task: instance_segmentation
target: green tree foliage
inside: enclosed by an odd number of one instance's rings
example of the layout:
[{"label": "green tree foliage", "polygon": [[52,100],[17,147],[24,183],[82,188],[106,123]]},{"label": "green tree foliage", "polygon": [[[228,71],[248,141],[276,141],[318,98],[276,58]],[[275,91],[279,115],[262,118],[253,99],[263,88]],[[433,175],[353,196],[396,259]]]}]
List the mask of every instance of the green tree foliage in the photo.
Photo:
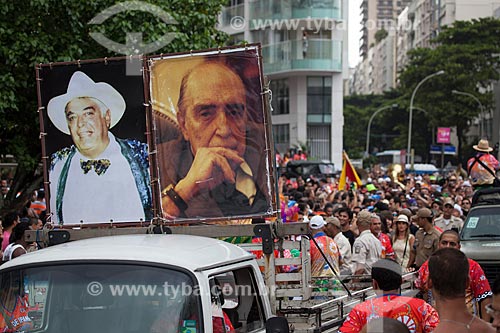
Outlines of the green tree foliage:
[{"label": "green tree foliage", "polygon": [[388,32],[384,29],[380,29],[382,30],[378,30],[375,34],[375,38],[377,44],[378,43],[384,39],[388,36]]},{"label": "green tree foliage", "polygon": [[349,96],[344,99],[344,123],[346,124],[344,132],[344,149],[354,158],[359,158],[363,156],[366,146],[366,137],[369,120],[375,112],[381,108],[397,104],[397,107],[386,109],[377,114],[372,121],[370,139],[370,154],[379,151],[390,149],[404,149],[400,135],[406,133],[406,127],[401,124],[407,124],[408,117],[401,99],[397,90],[393,90],[385,93],[384,95],[355,95]]},{"label": "green tree foliage", "polygon": [[[106,0],[81,1],[77,0],[22,0],[0,2],[0,78],[0,157],[9,154],[14,155],[19,164],[14,181],[14,185],[4,203],[0,197],[0,210],[10,208],[19,208],[31,190],[38,187],[41,181],[40,172],[35,172],[40,160],[39,129],[37,109],[36,84],[34,65],[41,63],[120,56],[104,48],[90,37],[89,32],[102,32],[108,39],[124,44],[126,32],[141,32],[146,43],[156,40],[168,32],[176,32],[176,38],[169,44],[155,53],[168,53],[216,47],[225,44],[228,36],[216,29],[217,15],[226,0],[149,0],[148,2],[159,7],[171,15],[178,24],[166,24],[154,15],[141,11],[125,11],[109,18],[100,25],[88,25],[89,21],[103,10],[115,4],[115,1]],[[22,193],[17,199],[15,194]]]},{"label": "green tree foliage", "polygon": [[[466,21],[457,21],[450,27],[445,27],[435,41],[436,48],[417,49],[409,52],[409,64],[400,75],[401,91],[408,101],[417,83],[427,76],[440,70],[445,70],[444,75],[434,77],[419,88],[414,104],[428,111],[426,115],[428,120],[427,129],[435,127],[456,127],[459,140],[459,159],[462,146],[470,144],[462,141],[473,119],[479,115],[480,109],[477,102],[469,97],[452,94],[452,90],[456,90],[470,93],[477,96],[487,111],[493,107],[493,96],[490,88],[492,83],[499,79],[500,55],[500,20],[489,18],[483,18],[478,20]],[[423,144],[422,136],[414,132],[413,139],[417,154],[424,154],[428,148],[428,144]]]}]

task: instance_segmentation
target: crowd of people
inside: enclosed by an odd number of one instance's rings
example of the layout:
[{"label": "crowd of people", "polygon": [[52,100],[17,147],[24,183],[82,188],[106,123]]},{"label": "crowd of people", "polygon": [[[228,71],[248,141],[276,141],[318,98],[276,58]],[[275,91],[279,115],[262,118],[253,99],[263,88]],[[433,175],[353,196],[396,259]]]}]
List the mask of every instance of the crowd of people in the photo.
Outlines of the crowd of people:
[{"label": "crowd of people", "polygon": [[19,256],[38,249],[39,245],[35,243],[27,243],[24,238],[24,235],[27,230],[42,230],[46,216],[46,211],[45,194],[43,190],[33,191],[30,198],[20,211],[13,211],[8,213],[2,218],[0,226],[0,241],[1,245],[0,256],[3,262],[9,261]]},{"label": "crowd of people", "polygon": [[[371,277],[374,289],[381,290],[382,296],[356,306],[348,316],[339,332],[360,332],[371,319],[381,317],[396,319],[406,324],[414,332],[448,332],[454,326],[453,332],[493,332],[490,320],[497,320],[496,327],[500,330],[497,307],[493,308],[492,301],[493,292],[480,265],[470,258],[463,264],[459,233],[470,208],[473,192],[470,182],[451,172],[439,186],[430,176],[409,176],[405,188],[380,175],[370,175],[376,179],[359,189],[348,191],[335,189],[335,179],[311,180],[298,179],[297,184],[291,184],[282,178],[282,198],[285,202],[283,219],[288,223],[303,221],[309,222],[311,233],[311,275],[317,277],[329,278],[335,275],[350,275],[354,283]],[[417,298],[409,298],[399,294],[403,273],[414,271],[418,274],[414,285],[420,290]],[[444,266],[460,267],[467,275],[461,279],[453,279],[461,274]],[[433,273],[432,258],[444,253],[443,263],[435,264]],[[460,317],[447,309],[451,306],[460,313]],[[448,288],[448,283],[459,285],[452,290]],[[442,280],[441,285],[436,285],[436,280]]]},{"label": "crowd of people", "polygon": [[[442,175],[409,174],[403,179],[393,179],[380,168],[369,171],[362,187],[350,186],[348,190],[338,188],[339,179],[334,177],[289,179],[280,176],[278,183],[282,220],[286,223],[309,222],[310,231],[311,276],[316,277],[350,276],[352,282],[371,280],[374,288],[381,291],[381,296],[360,304],[353,309],[341,327],[340,332],[370,331],[376,326],[398,327],[391,319],[397,319],[413,332],[494,332],[493,325],[500,333],[500,282],[496,282],[492,290],[480,265],[460,252],[460,233],[470,209],[475,189],[494,184],[496,177],[482,177],[476,167],[482,165],[481,158],[493,162],[487,142],[480,141],[474,148],[479,152],[468,164],[469,175],[459,170]],[[44,191],[35,191],[21,212],[8,213],[2,220],[2,261],[7,261],[35,249],[38,245],[25,243],[24,236],[25,230],[42,228],[46,209]],[[415,285],[420,291],[417,299],[399,295],[404,272],[416,272]],[[298,150],[278,162],[286,163],[285,159],[307,159],[306,155]],[[498,169],[498,164],[489,164],[493,170]],[[386,318],[387,320],[372,321],[377,318]]]},{"label": "crowd of people", "polygon": [[[351,275],[354,282],[367,276],[371,277],[374,289],[380,290],[383,295],[359,305],[352,310],[339,332],[351,332],[370,331],[370,326],[392,325],[390,321],[381,321],[367,325],[374,318],[396,319],[404,323],[411,332],[489,332],[500,331],[500,305],[496,299],[498,284],[492,289],[480,265],[460,251],[460,233],[471,207],[475,190],[495,186],[498,181],[495,174],[499,167],[498,161],[490,154],[491,150],[486,139],[473,146],[477,153],[467,164],[467,173],[459,169],[445,174],[422,175],[410,174],[403,179],[392,179],[380,169],[373,170],[369,173],[364,185],[346,190],[338,188],[338,179],[330,177],[322,179],[311,178],[291,180],[284,177],[280,179],[280,195],[282,218],[286,223],[309,222],[312,238],[322,241],[311,241],[312,275],[322,277],[333,276],[325,273],[325,267],[330,267],[340,275]],[[416,299],[399,295],[402,277],[404,272],[417,272],[415,285],[420,291]],[[343,239],[348,240],[347,251]]]}]

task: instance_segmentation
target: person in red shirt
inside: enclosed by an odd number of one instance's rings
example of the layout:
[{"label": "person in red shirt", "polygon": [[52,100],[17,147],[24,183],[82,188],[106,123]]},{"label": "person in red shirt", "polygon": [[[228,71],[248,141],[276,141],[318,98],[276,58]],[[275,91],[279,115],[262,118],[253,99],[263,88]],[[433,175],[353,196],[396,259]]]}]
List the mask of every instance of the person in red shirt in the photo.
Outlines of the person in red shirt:
[{"label": "person in red shirt", "polygon": [[429,286],[432,290],[436,300],[436,308],[439,314],[440,321],[433,333],[463,333],[467,332],[480,333],[495,333],[495,329],[490,324],[477,317],[469,312],[466,306],[465,299],[465,292],[468,282],[469,263],[467,258],[464,253],[457,249],[453,248],[442,248],[433,253],[429,259]]},{"label": "person in red shirt", "polygon": [[380,218],[377,214],[372,214],[372,221],[370,229],[373,235],[381,242],[382,246],[382,258],[395,259],[395,253],[393,249],[391,241],[389,237],[381,231],[382,223]]},{"label": "person in red shirt", "polygon": [[[469,281],[465,292],[466,298],[466,304],[470,313],[474,314],[487,321],[489,321],[489,316],[486,312],[486,306],[491,303],[492,293],[489,283],[482,269],[478,263],[471,259],[468,259],[469,265]],[[425,300],[430,304],[434,306],[436,302],[428,285],[429,275],[429,261],[427,260],[421,267],[418,272],[418,277],[415,282],[415,286],[422,291]],[[438,249],[451,248],[460,249],[460,241],[458,233],[453,230],[447,230],[442,233],[439,238]]]},{"label": "person in red shirt", "polygon": [[338,332],[347,333],[355,333],[360,332],[365,325],[372,320],[377,318],[384,317],[395,319],[405,324],[411,332],[422,333],[432,332],[439,323],[439,317],[437,311],[423,300],[399,295],[399,291],[402,281],[402,271],[401,266],[391,259],[381,259],[373,265],[372,270],[373,288],[377,290],[381,290],[383,294],[355,306],[349,314]]}]

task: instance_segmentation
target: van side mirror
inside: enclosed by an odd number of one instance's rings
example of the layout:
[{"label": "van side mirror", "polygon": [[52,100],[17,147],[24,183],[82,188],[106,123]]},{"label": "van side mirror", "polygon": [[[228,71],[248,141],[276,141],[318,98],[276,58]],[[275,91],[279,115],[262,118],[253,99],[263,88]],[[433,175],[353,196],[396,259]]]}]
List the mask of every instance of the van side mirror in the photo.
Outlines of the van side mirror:
[{"label": "van side mirror", "polygon": [[273,318],[269,318],[266,322],[266,333],[289,333],[289,327],[287,319],[284,317],[271,317]]}]

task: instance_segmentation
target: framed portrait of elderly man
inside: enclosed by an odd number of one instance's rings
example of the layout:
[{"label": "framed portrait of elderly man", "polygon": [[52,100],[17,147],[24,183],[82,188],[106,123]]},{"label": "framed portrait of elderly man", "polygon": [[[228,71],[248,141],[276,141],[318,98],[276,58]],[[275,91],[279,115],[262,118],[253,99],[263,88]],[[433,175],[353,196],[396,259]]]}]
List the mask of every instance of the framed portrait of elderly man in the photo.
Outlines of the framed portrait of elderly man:
[{"label": "framed portrait of elderly man", "polygon": [[270,216],[276,213],[270,153],[270,134],[264,100],[262,71],[259,46],[253,45],[243,48],[234,48],[150,58],[150,91],[153,113],[156,160],[159,177],[159,189],[164,217],[176,221],[200,219],[232,219]]},{"label": "framed portrait of elderly man", "polygon": [[82,226],[99,224],[140,222],[152,219],[152,196],[151,192],[148,148],[146,134],[146,115],[144,103],[144,85],[142,76],[126,76],[126,59],[108,59],[73,63],[62,63],[37,66],[37,72],[42,140],[42,151],[44,156],[46,188],[52,223],[68,226]]}]

